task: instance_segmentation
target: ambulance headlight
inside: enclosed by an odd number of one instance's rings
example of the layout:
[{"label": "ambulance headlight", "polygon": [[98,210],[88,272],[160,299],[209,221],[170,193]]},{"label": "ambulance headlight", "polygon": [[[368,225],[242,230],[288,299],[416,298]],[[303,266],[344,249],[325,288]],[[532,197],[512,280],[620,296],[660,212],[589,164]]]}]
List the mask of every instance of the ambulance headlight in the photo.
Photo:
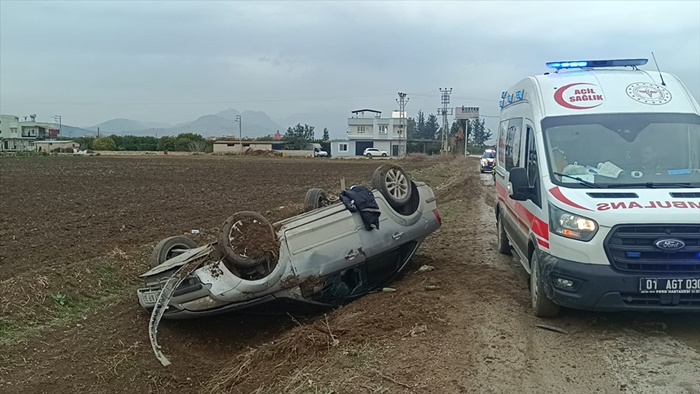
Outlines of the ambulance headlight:
[{"label": "ambulance headlight", "polygon": [[594,220],[565,211],[549,204],[549,219],[550,231],[555,234],[568,238],[584,241],[589,241],[594,237],[598,230],[598,225]]}]

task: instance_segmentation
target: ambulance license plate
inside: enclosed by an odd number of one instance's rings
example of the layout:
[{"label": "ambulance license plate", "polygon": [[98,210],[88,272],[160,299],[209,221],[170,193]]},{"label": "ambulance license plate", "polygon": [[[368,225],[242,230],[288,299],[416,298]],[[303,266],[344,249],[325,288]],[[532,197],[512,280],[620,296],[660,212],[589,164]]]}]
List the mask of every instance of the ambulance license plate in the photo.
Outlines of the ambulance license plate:
[{"label": "ambulance license plate", "polygon": [[700,294],[700,278],[640,278],[640,292],[647,294]]}]

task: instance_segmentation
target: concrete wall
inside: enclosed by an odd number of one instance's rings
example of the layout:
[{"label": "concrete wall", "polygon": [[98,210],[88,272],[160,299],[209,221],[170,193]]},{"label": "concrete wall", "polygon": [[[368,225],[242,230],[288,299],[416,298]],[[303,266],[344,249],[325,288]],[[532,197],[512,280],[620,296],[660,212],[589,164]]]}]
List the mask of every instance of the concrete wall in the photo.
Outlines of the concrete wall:
[{"label": "concrete wall", "polygon": [[272,150],[272,144],[266,143],[259,144],[257,143],[243,142],[242,147],[240,143],[236,141],[233,141],[225,143],[219,142],[213,144],[213,153],[239,153],[248,149],[268,151]]},{"label": "concrete wall", "polygon": [[380,150],[386,151],[391,157],[392,153],[391,146],[391,141],[374,141],[374,147]]},{"label": "concrete wall", "polygon": [[14,138],[12,139],[0,139],[0,151],[31,151],[35,150],[34,143],[36,141],[29,139],[24,139]]},{"label": "concrete wall", "polygon": [[313,157],[313,150],[277,150],[277,152],[279,152],[288,157]]},{"label": "concrete wall", "polygon": [[[351,157],[355,156],[355,141],[347,140],[343,141],[331,141],[330,146],[331,144],[331,151],[330,153],[331,157]],[[342,144],[347,145],[347,151],[340,151],[340,145]]]},{"label": "concrete wall", "polygon": [[46,152],[50,152],[58,148],[63,149],[70,148],[75,149],[79,149],[80,144],[72,141],[36,141],[34,144],[35,150],[39,151],[40,150]]}]

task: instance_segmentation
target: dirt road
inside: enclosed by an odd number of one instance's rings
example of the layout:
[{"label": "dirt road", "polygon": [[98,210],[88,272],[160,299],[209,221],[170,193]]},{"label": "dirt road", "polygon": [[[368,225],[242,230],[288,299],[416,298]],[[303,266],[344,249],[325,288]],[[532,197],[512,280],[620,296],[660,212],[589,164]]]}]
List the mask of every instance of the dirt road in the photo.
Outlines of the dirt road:
[{"label": "dirt road", "polygon": [[[165,369],[153,358],[146,333],[147,317],[140,313],[130,293],[67,324],[17,342],[0,346],[0,393],[115,392],[188,393],[192,392],[279,393],[700,393],[700,317],[691,315],[608,314],[566,311],[559,318],[543,321],[530,315],[527,277],[517,261],[496,253],[493,207],[495,195],[490,176],[477,174],[477,160],[468,158],[411,171],[415,178],[428,181],[436,191],[444,226],[427,240],[404,277],[390,285],[397,291],[376,293],[324,315],[271,317],[239,315],[185,322],[168,322],[161,325],[159,341],[174,364]],[[123,262],[139,259],[140,248],[132,250]],[[565,333],[538,328],[539,323],[557,327]],[[436,267],[430,272],[417,272],[422,264]]]}]

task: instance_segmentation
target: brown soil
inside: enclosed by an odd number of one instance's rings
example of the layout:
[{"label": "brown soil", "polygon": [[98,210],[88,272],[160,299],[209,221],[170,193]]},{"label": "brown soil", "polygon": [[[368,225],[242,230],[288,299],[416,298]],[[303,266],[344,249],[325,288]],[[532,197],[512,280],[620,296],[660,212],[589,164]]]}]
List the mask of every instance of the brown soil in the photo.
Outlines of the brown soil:
[{"label": "brown soil", "polygon": [[235,222],[231,224],[228,234],[229,245],[232,251],[238,256],[253,260],[276,259],[279,253],[279,241],[275,232],[271,225],[267,220],[264,222],[255,217],[240,213],[232,217]]},{"label": "brown soil", "polygon": [[[159,342],[173,364],[162,368],[151,352],[147,334],[148,316],[139,310],[131,293],[72,322],[0,347],[0,392],[25,393],[91,392],[208,393],[499,393],[503,392],[574,393],[667,393],[694,393],[700,385],[700,346],[696,328],[700,321],[697,316],[667,316],[628,314],[599,314],[565,310],[562,317],[545,322],[531,316],[526,277],[518,262],[496,253],[493,210],[494,194],[491,175],[478,175],[476,159],[446,163],[424,158],[419,174],[436,190],[444,227],[428,238],[401,278],[390,285],[395,291],[375,293],[326,314],[271,316],[264,311],[187,321],[165,321],[159,326]],[[183,213],[173,209],[170,192],[154,198],[168,207],[159,211],[163,225],[148,227],[149,209],[134,206],[130,208],[146,217],[133,216],[147,235],[139,240],[153,242],[170,233],[162,228],[196,227],[183,219],[217,224],[232,212],[250,208],[248,189],[258,190],[261,210],[280,212],[293,200],[301,202],[307,188],[313,185],[336,191],[340,174],[358,174],[349,184],[368,180],[377,164],[303,160],[293,167],[306,181],[295,180],[295,186],[280,186],[275,197],[269,197],[270,181],[257,179],[245,188],[228,187],[244,195],[236,200],[209,202],[201,194],[185,193],[182,201]],[[193,179],[223,179],[249,161],[262,168],[289,165],[285,159],[203,160],[139,159],[136,168],[168,164],[170,176],[184,168],[198,173]],[[104,254],[121,245],[126,252],[109,257],[122,262],[128,272],[138,272],[140,256],[148,256],[149,249],[126,248],[125,236],[114,240],[104,237],[92,244]],[[48,266],[66,263],[70,255],[31,249],[32,256],[44,256]],[[7,243],[14,256],[10,267],[19,272],[30,269],[13,260],[31,261],[22,250]],[[567,334],[538,329],[540,322],[563,328]],[[23,224],[18,232],[28,239],[34,225]],[[182,180],[179,189],[194,191],[200,188]],[[165,189],[150,185],[142,191],[156,195]],[[17,176],[16,162],[0,163]],[[48,242],[40,238],[31,242],[60,247],[59,241]],[[112,184],[114,189],[131,188],[130,181]],[[7,223],[2,223],[3,241],[11,230]],[[34,181],[34,192],[51,196]],[[417,161],[401,165],[414,173]],[[421,265],[435,266],[433,271],[418,272]],[[94,254],[78,244],[82,256]],[[52,186],[61,190],[62,177]],[[211,209],[211,204],[219,204],[226,209]],[[38,290],[42,284],[33,279],[32,284]],[[317,179],[324,179],[327,185],[316,185]],[[119,218],[112,209],[111,215],[118,224]],[[125,164],[127,159],[108,159]],[[123,166],[111,169],[121,174]]]},{"label": "brown soil", "polygon": [[[341,177],[346,177],[348,184],[359,183],[368,184],[373,170],[379,165],[376,161],[334,160],[279,158],[190,156],[143,156],[123,157],[67,157],[1,158],[2,196],[13,196],[17,198],[0,198],[0,264],[5,272],[18,273],[39,266],[43,267],[99,257],[119,247],[155,242],[170,235],[181,234],[192,229],[201,229],[200,239],[218,235],[218,230],[226,218],[235,212],[249,210],[264,213],[286,205],[303,203],[306,192],[310,187],[323,187],[329,190],[339,190]],[[410,168],[424,167],[429,164],[417,163]]]}]

